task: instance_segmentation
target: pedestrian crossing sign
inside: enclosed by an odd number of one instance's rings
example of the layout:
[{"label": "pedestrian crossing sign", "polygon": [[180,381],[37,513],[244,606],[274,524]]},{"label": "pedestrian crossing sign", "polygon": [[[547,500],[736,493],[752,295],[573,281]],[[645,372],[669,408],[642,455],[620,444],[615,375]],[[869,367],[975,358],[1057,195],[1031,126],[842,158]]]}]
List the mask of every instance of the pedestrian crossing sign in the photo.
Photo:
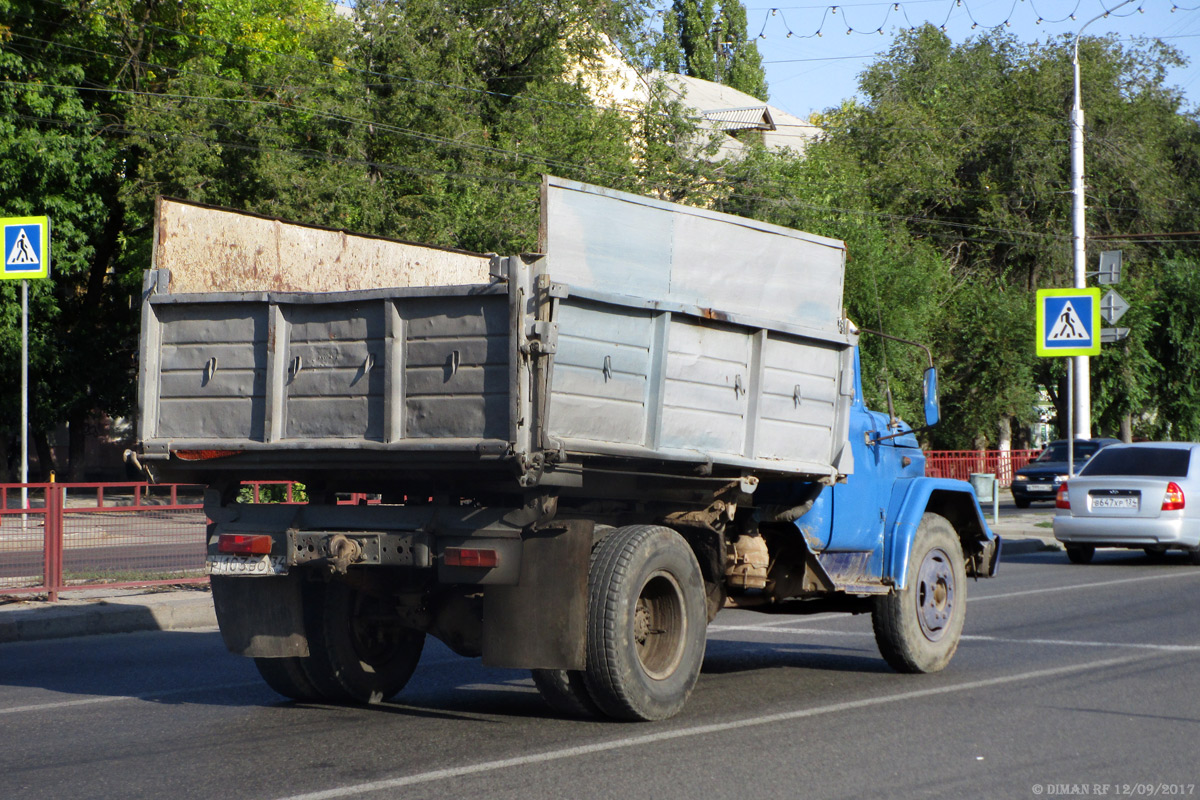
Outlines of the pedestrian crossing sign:
[{"label": "pedestrian crossing sign", "polygon": [[1053,357],[1099,355],[1101,346],[1100,327],[1100,288],[1082,288],[1037,290],[1037,327],[1038,335],[1036,352],[1038,356]]},{"label": "pedestrian crossing sign", "polygon": [[50,224],[48,216],[22,217],[0,218],[4,233],[3,268],[0,272],[0,279],[24,279],[45,278],[49,276],[50,249]]}]

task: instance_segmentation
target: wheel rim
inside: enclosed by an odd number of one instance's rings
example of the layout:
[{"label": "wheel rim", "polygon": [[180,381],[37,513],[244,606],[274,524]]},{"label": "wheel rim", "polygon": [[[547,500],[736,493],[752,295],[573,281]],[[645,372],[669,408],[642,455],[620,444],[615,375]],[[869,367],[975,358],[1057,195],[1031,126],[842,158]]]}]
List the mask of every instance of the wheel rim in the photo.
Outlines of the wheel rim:
[{"label": "wheel rim", "polygon": [[940,640],[946,632],[954,613],[956,588],[950,558],[946,552],[940,548],[935,548],[927,553],[920,566],[917,577],[916,596],[919,623],[922,632],[927,639],[935,642]]},{"label": "wheel rim", "polygon": [[633,634],[639,661],[646,674],[652,679],[661,680],[672,676],[682,660],[687,627],[682,590],[675,577],[666,572],[659,571],[652,574],[644,585],[635,605],[633,624]]}]

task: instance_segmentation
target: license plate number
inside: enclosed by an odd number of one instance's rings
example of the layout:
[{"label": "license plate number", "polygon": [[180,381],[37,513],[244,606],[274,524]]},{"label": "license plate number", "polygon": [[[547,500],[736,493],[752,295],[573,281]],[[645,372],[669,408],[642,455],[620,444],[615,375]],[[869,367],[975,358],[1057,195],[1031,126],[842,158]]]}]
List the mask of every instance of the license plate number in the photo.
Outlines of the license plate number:
[{"label": "license plate number", "polygon": [[261,555],[255,556],[220,554],[208,556],[206,560],[206,573],[210,575],[249,576],[270,576],[287,574],[288,567],[284,556]]},{"label": "license plate number", "polygon": [[1133,509],[1135,510],[1139,508],[1139,501],[1137,497],[1092,497],[1090,499],[1092,508],[1117,509]]},{"label": "license plate number", "polygon": [[1038,492],[1042,493],[1049,492],[1055,487],[1047,484],[1031,484],[1026,487],[1027,492]]}]

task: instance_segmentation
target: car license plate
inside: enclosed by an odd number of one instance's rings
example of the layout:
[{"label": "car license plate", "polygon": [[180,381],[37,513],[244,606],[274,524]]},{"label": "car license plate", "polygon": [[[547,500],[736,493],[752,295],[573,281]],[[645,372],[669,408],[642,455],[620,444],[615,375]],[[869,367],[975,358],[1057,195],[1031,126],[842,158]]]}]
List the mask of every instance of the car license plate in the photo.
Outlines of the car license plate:
[{"label": "car license plate", "polygon": [[1050,492],[1054,487],[1048,484],[1031,484],[1025,487],[1027,492]]},{"label": "car license plate", "polygon": [[1091,507],[1105,509],[1130,509],[1137,510],[1139,507],[1139,498],[1134,496],[1124,496],[1106,497],[1094,496],[1090,498]]},{"label": "car license plate", "polygon": [[208,556],[206,560],[206,573],[210,575],[245,576],[270,576],[287,574],[288,568],[285,557],[281,555],[245,555],[219,554]]}]

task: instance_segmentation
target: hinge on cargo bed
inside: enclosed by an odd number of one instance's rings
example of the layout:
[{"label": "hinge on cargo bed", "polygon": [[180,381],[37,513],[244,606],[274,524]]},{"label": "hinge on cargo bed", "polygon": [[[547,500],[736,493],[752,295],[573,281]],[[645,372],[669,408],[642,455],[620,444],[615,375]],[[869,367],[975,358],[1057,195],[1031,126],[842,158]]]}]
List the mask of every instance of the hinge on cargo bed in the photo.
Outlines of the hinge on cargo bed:
[{"label": "hinge on cargo bed", "polygon": [[556,353],[558,333],[558,323],[542,320],[537,320],[532,323],[527,337],[532,340],[530,344],[530,352],[535,355],[546,355]]},{"label": "hinge on cargo bed", "polygon": [[489,274],[492,279],[498,281],[507,280],[508,276],[508,259],[500,256],[494,253],[489,253]]}]

